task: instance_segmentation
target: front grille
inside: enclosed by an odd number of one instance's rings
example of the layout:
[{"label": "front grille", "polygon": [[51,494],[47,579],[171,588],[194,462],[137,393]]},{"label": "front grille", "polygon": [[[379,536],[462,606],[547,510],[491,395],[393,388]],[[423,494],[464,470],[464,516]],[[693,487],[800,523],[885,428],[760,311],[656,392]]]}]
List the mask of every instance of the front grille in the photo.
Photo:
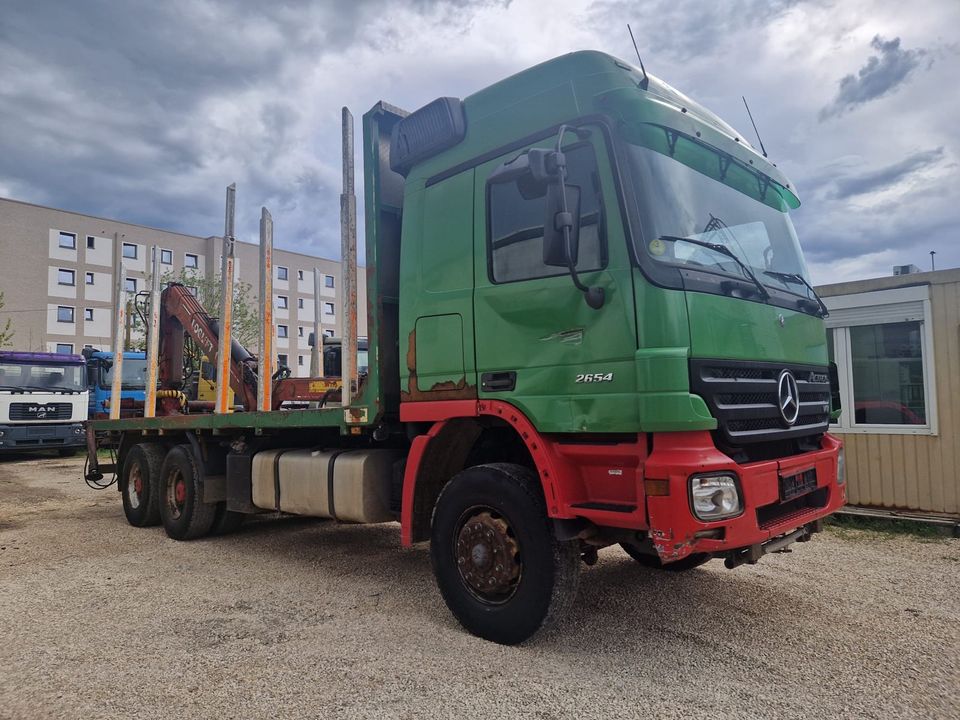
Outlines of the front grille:
[{"label": "front grille", "polygon": [[24,403],[11,403],[9,417],[11,421],[61,420],[70,419],[72,414],[72,403]]},{"label": "front grille", "polygon": [[[690,360],[691,391],[703,397],[718,424],[719,440],[726,446],[736,447],[770,441],[807,437],[825,432],[829,424],[830,394],[829,374],[826,367],[807,365],[720,360]],[[799,398],[799,414],[793,426],[788,426],[781,416],[778,400],[778,380],[783,370],[788,370],[795,376]]]}]

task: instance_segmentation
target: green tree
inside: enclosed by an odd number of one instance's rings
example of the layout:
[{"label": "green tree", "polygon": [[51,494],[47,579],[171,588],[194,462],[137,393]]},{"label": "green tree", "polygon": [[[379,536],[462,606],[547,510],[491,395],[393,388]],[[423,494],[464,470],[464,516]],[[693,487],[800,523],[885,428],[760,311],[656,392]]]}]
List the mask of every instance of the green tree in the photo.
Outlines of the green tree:
[{"label": "green tree", "polygon": [[[11,329],[12,325],[12,321],[9,317],[5,323],[0,323],[0,348],[8,346],[12,346],[12,340],[15,332]],[[0,290],[0,310],[2,310],[5,305],[4,293]]]}]

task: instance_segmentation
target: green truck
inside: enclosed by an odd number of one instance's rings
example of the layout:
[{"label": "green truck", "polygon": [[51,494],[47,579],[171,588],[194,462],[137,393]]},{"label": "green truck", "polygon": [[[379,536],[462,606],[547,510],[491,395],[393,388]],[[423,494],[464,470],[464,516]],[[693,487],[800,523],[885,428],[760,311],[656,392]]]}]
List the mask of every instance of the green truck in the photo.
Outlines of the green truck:
[{"label": "green truck", "polygon": [[[657,570],[682,572],[716,559],[731,569],[810,538],[845,501],[842,444],[827,432],[833,408],[823,306],[812,288],[789,213],[800,201],[786,176],[716,115],[641,69],[601,52],[571,53],[514,75],[462,100],[443,97],[410,114],[381,101],[363,117],[368,345],[368,372],[343,383],[352,393],[297,410],[194,411],[175,400],[177,372],[163,367],[177,333],[162,325],[174,314],[161,307],[160,386],[156,417],[94,421],[88,434],[90,450],[112,445],[127,517],[135,526],[162,522],[169,536],[183,540],[230,529],[250,513],[292,513],[371,523],[399,521],[402,545],[428,541],[436,581],[449,608],[468,631],[499,643],[517,644],[558,618],[575,596],[581,565],[596,562],[598,549],[617,544],[639,563]],[[237,398],[261,381],[246,355],[230,379]],[[92,477],[106,473],[91,454]]]}]

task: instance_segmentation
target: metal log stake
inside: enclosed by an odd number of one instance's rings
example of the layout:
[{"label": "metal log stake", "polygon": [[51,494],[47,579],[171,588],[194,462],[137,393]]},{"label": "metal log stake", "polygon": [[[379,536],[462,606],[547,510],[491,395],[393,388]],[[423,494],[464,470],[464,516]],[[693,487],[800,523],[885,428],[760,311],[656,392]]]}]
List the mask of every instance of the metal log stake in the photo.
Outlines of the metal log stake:
[{"label": "metal log stake", "polygon": [[226,191],[225,231],[224,235],[221,268],[221,294],[219,328],[219,339],[217,363],[217,389],[215,413],[224,414],[232,410],[229,400],[231,371],[231,350],[232,310],[235,261],[234,234],[235,202],[236,185],[231,184]]}]

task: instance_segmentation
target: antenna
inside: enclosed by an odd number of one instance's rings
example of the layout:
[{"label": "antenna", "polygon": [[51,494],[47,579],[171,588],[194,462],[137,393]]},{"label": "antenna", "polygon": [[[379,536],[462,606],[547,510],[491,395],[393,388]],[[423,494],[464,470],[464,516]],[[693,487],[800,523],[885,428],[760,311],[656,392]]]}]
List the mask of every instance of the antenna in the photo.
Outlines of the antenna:
[{"label": "antenna", "polygon": [[636,41],[628,22],[627,27],[637,55],[641,70],[643,74],[643,79],[640,86],[644,89],[648,88],[649,80],[638,49]]},{"label": "antenna", "polygon": [[764,158],[768,157],[767,153],[764,147],[755,122],[752,116],[752,114],[745,98],[743,95],[742,98],[755,132],[761,148],[762,153]]}]

